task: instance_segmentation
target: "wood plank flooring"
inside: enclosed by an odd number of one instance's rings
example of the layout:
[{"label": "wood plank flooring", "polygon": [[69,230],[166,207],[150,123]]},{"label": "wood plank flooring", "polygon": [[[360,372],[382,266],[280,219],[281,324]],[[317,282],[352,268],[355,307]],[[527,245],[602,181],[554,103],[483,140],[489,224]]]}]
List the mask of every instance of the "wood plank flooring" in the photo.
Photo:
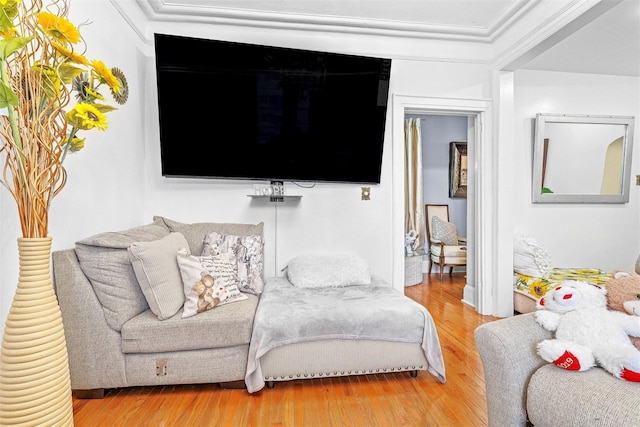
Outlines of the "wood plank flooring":
[{"label": "wood plank flooring", "polygon": [[471,307],[461,302],[465,273],[454,273],[452,277],[445,274],[444,282],[440,283],[436,274],[425,275],[422,283],[404,289],[406,295],[424,305],[432,314],[437,328],[445,362],[447,382],[442,384],[426,371],[420,371],[418,378],[411,378],[408,373],[394,373],[333,378],[320,378],[277,383],[275,387],[252,394],[243,389],[222,389],[217,385],[187,385],[156,387],[138,387],[109,390],[104,399],[94,400],[73,399],[75,427],[94,426],[143,426],[147,427],[164,426],[352,426],[356,427],[415,426],[487,426],[487,419],[483,372],[473,338],[473,332],[478,325],[497,319],[489,316],[481,316]]}]

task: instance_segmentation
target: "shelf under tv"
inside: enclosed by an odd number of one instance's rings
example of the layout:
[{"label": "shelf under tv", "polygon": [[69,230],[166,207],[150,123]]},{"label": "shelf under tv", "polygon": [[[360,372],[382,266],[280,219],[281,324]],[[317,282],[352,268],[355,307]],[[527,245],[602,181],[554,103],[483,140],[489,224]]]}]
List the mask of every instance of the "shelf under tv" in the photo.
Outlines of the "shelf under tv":
[{"label": "shelf under tv", "polygon": [[254,199],[269,199],[270,202],[283,202],[286,200],[298,200],[302,198],[302,196],[300,195],[248,195],[248,197],[250,197]]}]

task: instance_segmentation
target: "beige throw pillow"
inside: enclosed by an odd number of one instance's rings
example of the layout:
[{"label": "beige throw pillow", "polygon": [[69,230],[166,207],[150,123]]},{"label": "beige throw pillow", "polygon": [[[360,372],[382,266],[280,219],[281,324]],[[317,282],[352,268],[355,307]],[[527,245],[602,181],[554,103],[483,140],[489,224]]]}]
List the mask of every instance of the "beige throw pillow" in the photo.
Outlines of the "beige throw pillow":
[{"label": "beige throw pillow", "polygon": [[211,309],[217,306],[247,299],[247,295],[240,292],[236,284],[235,262],[229,259],[228,255],[206,256],[192,256],[185,247],[177,251],[177,259],[183,284],[184,300],[183,319]]},{"label": "beige throw pillow", "polygon": [[160,320],[164,320],[175,315],[184,304],[184,295],[182,287],[182,280],[176,258],[177,250],[189,244],[181,233],[172,233],[159,240],[147,242],[135,242],[128,248],[130,258],[137,280],[151,310]]}]

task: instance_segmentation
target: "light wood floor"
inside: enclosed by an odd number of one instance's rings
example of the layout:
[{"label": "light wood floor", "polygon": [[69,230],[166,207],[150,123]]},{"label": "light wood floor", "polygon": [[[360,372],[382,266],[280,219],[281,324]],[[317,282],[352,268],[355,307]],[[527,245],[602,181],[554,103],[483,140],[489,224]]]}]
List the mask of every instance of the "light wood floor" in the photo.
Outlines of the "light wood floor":
[{"label": "light wood floor", "polygon": [[421,371],[416,379],[406,373],[400,373],[300,380],[279,383],[273,388],[250,394],[243,389],[222,389],[215,385],[194,385],[113,389],[102,400],[73,400],[75,426],[149,426],[352,426],[357,427],[394,426],[487,426],[487,420],[483,373],[473,338],[473,332],[477,326],[496,319],[477,314],[474,309],[461,302],[465,273],[454,273],[452,278],[445,274],[444,284],[439,283],[437,275],[425,275],[421,284],[405,288],[406,295],[423,304],[431,313],[436,324],[445,361],[447,382],[442,384],[426,371]]}]

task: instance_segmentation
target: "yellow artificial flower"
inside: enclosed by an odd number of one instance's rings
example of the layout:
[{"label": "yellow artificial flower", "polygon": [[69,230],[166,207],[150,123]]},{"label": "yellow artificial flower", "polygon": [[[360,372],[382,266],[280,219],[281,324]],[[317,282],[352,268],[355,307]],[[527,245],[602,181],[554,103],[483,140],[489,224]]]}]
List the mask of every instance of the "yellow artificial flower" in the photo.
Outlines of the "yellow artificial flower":
[{"label": "yellow artificial flower", "polygon": [[111,87],[114,91],[119,92],[120,88],[120,79],[116,78],[110,69],[101,61],[97,60],[92,60],[91,64],[95,71],[98,75],[100,79],[105,81],[109,87]]},{"label": "yellow artificial flower", "polygon": [[0,33],[0,37],[1,37],[4,39],[11,39],[17,36],[17,31],[14,26],[11,28],[5,31],[1,31]]},{"label": "yellow artificial flower", "polygon": [[52,46],[60,53],[69,59],[70,61],[84,65],[88,65],[89,63],[88,59],[85,56],[75,52],[56,42],[52,42]]},{"label": "yellow artificial flower", "polygon": [[550,287],[549,283],[545,283],[547,282],[543,280],[535,280],[530,284],[529,289],[529,294],[535,297],[536,298],[540,298],[544,296],[549,289]]},{"label": "yellow artificial flower", "polygon": [[74,24],[73,24],[65,18],[48,12],[41,12],[38,16],[38,23],[45,32],[55,39],[66,41],[73,44],[77,43],[81,40],[79,31]]},{"label": "yellow artificial flower", "polygon": [[111,92],[114,99],[118,104],[125,104],[128,98],[129,91],[128,84],[126,77],[120,68],[115,67],[111,69],[114,76],[119,80],[120,86],[117,90],[111,87]]},{"label": "yellow artificial flower", "polygon": [[106,130],[108,126],[106,115],[101,112],[93,105],[85,103],[78,103],[74,108],[66,114],[67,120],[75,127],[85,130],[89,130],[95,128],[102,130]]}]

